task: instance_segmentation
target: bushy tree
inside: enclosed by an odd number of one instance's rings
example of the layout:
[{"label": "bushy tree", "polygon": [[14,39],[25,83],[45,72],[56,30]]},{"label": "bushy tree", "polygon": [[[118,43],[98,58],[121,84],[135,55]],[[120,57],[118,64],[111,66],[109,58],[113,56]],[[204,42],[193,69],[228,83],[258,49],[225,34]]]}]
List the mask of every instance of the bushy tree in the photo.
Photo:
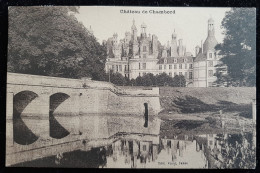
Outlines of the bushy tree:
[{"label": "bushy tree", "polygon": [[74,13],[78,13],[78,7],[54,6],[41,6],[27,7],[9,7],[9,25],[8,48],[8,71],[13,72],[61,77],[78,78],[87,76],[92,77],[97,80],[102,80],[104,73],[104,68],[106,53],[105,47],[99,44],[94,36],[75,18]]},{"label": "bushy tree", "polygon": [[159,86],[171,86],[173,81],[173,80],[174,79],[165,73],[161,73],[163,74],[156,75],[156,79],[158,87]]},{"label": "bushy tree", "polygon": [[126,80],[124,76],[121,74],[117,72],[118,73],[113,73],[110,75],[110,79],[111,83],[115,84],[116,85],[122,86],[126,84]]},{"label": "bushy tree", "polygon": [[173,79],[173,81],[171,86],[176,87],[185,87],[186,85],[186,81],[184,76],[182,75],[176,75]]},{"label": "bushy tree", "polygon": [[228,72],[226,77],[217,73],[216,76],[221,79],[218,79],[218,82],[223,82],[223,80],[230,83],[230,84],[234,84],[239,83],[240,86],[244,85],[245,86],[255,86],[256,80],[256,12],[255,8],[233,8],[227,12],[222,22],[222,26],[224,29],[224,33],[225,35],[223,43],[216,46],[216,49],[220,51],[219,54],[223,56],[221,59],[223,66],[227,66]]}]

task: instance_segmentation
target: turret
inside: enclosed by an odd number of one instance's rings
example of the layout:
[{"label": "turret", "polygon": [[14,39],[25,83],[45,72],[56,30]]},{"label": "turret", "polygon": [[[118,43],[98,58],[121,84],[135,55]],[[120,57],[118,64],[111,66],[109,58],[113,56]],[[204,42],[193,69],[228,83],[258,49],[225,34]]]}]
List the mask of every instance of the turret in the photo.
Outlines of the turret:
[{"label": "turret", "polygon": [[177,49],[177,34],[175,33],[175,29],[174,32],[172,35],[171,46],[170,45],[171,49],[171,57],[177,57],[178,56]]},{"label": "turret", "polygon": [[214,22],[214,21],[211,17],[208,21],[208,34],[207,38],[204,43],[203,46],[203,53],[205,53],[210,50],[213,51],[215,50],[215,46],[217,45],[217,41],[215,37]]},{"label": "turret", "polygon": [[134,42],[137,42],[137,29],[135,25],[135,21],[133,18],[133,23],[131,29],[132,34],[132,38]]},{"label": "turret", "polygon": [[146,38],[146,29],[147,27],[145,23],[142,23],[141,28],[141,37]]}]

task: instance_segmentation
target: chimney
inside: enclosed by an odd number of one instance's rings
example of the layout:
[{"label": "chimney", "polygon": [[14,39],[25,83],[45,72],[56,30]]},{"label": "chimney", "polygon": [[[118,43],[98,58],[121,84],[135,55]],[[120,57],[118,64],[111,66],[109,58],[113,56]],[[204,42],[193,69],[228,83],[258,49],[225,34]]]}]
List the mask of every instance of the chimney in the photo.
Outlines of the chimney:
[{"label": "chimney", "polygon": [[203,40],[201,40],[201,53],[203,53]]},{"label": "chimney", "polygon": [[178,49],[179,53],[179,56],[183,56],[183,50],[182,39],[179,39],[179,51]]}]

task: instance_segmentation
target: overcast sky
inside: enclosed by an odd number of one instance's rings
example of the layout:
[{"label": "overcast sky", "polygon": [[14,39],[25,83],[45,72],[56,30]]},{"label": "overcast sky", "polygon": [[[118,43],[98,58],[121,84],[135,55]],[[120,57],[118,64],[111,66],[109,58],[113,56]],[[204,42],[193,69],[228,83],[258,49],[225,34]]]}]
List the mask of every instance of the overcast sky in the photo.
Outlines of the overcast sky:
[{"label": "overcast sky", "polygon": [[[83,23],[88,29],[90,24],[95,36],[101,44],[102,40],[106,40],[110,37],[112,37],[113,33],[117,33],[119,38],[120,39],[124,38],[125,31],[130,31],[132,24],[133,19],[135,19],[135,23],[138,31],[138,35],[140,35],[141,28],[141,24],[144,22],[147,26],[146,30],[147,34],[153,34],[157,35],[159,40],[163,45],[167,45],[167,41],[171,41],[171,35],[174,31],[174,28],[177,35],[177,39],[183,38],[183,43],[186,47],[186,51],[190,52],[194,55],[195,50],[195,46],[201,44],[201,39],[204,42],[207,36],[207,22],[210,17],[214,18],[215,24],[215,36],[218,42],[222,42],[224,37],[222,33],[223,29],[221,29],[221,22],[225,15],[225,12],[230,10],[230,8],[185,7],[133,7],[95,6],[81,6],[79,10],[79,14],[76,14],[77,19]],[[162,10],[171,11],[175,10],[175,14],[149,14],[149,10]],[[129,10],[140,11],[140,14],[120,13],[120,10]],[[142,14],[143,9],[144,10],[148,11],[148,14]]]}]

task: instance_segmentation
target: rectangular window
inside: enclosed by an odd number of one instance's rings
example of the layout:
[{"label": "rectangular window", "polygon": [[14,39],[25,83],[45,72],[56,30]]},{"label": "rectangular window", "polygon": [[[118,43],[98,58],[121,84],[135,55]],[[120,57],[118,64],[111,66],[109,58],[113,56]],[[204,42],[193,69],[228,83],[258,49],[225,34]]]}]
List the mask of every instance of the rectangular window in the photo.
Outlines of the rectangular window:
[{"label": "rectangular window", "polygon": [[125,65],[125,71],[127,71],[127,65]]},{"label": "rectangular window", "polygon": [[116,71],[120,70],[118,69],[118,65],[116,65]]},{"label": "rectangular window", "polygon": [[141,69],[141,64],[139,62],[139,69]]},{"label": "rectangular window", "polygon": [[174,77],[177,76],[177,72],[174,72]]},{"label": "rectangular window", "polygon": [[159,70],[162,70],[162,65],[159,65]]},{"label": "rectangular window", "polygon": [[209,58],[212,58],[212,53],[209,53]]},{"label": "rectangular window", "polygon": [[189,64],[189,68],[192,69],[193,67],[193,65],[191,64]]},{"label": "rectangular window", "polygon": [[174,68],[175,69],[177,69],[177,65],[175,63]]},{"label": "rectangular window", "polygon": [[122,71],[122,65],[119,65],[119,71]]},{"label": "rectangular window", "polygon": [[128,71],[129,69],[129,64],[128,66]]},{"label": "rectangular window", "polygon": [[185,72],[185,78],[187,78],[187,72]]},{"label": "rectangular window", "polygon": [[112,71],[114,71],[115,66],[113,64],[112,67]]},{"label": "rectangular window", "polygon": [[166,69],[166,65],[164,65],[164,69]]},{"label": "rectangular window", "polygon": [[172,65],[169,65],[169,69],[172,69]]},{"label": "rectangular window", "polygon": [[213,61],[209,61],[208,65],[209,67],[213,67]]},{"label": "rectangular window", "polygon": [[193,77],[193,76],[192,72],[189,72],[189,79],[192,79]]},{"label": "rectangular window", "polygon": [[143,52],[146,52],[146,46],[143,46]]},{"label": "rectangular window", "polygon": [[182,69],[182,64],[179,64],[179,69]]},{"label": "rectangular window", "polygon": [[177,63],[177,59],[174,59],[174,63]]},{"label": "rectangular window", "polygon": [[143,63],[143,69],[146,69],[146,63]]},{"label": "rectangular window", "polygon": [[146,145],[143,145],[143,151],[146,151]]},{"label": "rectangular window", "polygon": [[187,64],[185,64],[185,69],[187,69]]},{"label": "rectangular window", "polygon": [[172,77],[172,72],[169,72],[169,76]]},{"label": "rectangular window", "polygon": [[209,70],[208,73],[208,77],[213,77],[213,70]]},{"label": "rectangular window", "polygon": [[182,75],[182,72],[179,72],[179,75]]}]

